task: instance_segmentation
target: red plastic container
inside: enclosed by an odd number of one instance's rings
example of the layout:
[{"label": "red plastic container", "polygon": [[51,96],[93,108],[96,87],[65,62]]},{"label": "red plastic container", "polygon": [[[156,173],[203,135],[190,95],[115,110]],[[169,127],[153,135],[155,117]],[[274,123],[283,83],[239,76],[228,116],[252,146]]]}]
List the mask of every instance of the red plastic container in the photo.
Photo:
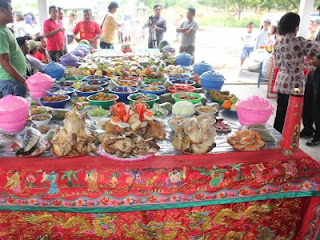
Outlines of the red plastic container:
[{"label": "red plastic container", "polygon": [[183,92],[193,92],[195,91],[195,87],[185,84],[176,84],[172,85],[168,87],[168,91],[172,93]]}]

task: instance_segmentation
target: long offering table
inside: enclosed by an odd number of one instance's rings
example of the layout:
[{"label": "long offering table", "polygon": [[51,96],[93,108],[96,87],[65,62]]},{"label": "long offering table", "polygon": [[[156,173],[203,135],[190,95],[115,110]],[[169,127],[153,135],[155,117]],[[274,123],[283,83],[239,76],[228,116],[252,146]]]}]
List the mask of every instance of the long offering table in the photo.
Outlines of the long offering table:
[{"label": "long offering table", "polygon": [[100,156],[86,156],[74,158],[0,158],[0,239],[35,239],[40,236],[44,239],[318,239],[320,230],[320,164],[301,151],[295,153],[294,157],[285,157],[280,153],[280,149],[270,149],[257,152],[233,152],[220,154],[156,156],[148,160],[137,162],[116,162]]}]

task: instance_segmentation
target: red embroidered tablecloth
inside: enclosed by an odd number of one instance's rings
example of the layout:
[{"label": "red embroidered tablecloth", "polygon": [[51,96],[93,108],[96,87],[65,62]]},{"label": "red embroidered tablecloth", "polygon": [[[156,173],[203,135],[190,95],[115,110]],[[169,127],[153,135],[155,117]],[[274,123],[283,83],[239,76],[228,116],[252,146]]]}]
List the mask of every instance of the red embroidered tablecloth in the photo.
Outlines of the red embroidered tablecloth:
[{"label": "red embroidered tablecloth", "polygon": [[[139,162],[129,163],[117,162],[101,157],[86,156],[77,158],[54,159],[50,158],[0,158],[0,237],[5,239],[33,239],[40,235],[48,235],[48,239],[316,239],[320,231],[320,164],[301,151],[295,153],[293,157],[283,157],[278,149],[249,153],[229,153],[206,155],[162,156]],[[31,229],[26,232],[22,234],[21,229]]]}]

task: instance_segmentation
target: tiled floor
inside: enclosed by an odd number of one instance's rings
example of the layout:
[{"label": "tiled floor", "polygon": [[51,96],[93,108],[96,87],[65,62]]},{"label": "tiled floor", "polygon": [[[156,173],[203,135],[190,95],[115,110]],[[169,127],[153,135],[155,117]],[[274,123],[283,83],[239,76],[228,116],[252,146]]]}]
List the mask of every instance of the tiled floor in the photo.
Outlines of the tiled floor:
[{"label": "tiled floor", "polygon": [[[255,95],[266,98],[266,92],[267,86],[265,85],[260,86],[260,88],[257,88],[257,80],[258,74],[245,71],[241,71],[237,73],[238,79],[236,75],[234,70],[232,74],[231,72],[225,72],[225,76],[226,75],[230,76],[226,77],[226,81],[224,86],[222,90],[228,90],[236,95],[240,99],[242,99],[250,96]],[[300,139],[300,148],[316,160],[320,162],[320,146],[310,147],[306,146],[307,139]],[[275,112],[270,118],[268,122],[272,126],[274,121],[275,116]],[[276,110],[276,99],[271,99],[267,99],[271,102]],[[234,76],[234,77],[230,79],[233,73]]]}]

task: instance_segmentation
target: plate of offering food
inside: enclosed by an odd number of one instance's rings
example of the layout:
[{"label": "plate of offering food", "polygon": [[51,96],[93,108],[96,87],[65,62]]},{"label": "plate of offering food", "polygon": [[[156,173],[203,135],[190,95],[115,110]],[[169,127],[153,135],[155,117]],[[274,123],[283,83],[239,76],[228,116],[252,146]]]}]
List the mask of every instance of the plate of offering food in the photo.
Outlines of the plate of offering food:
[{"label": "plate of offering food", "polygon": [[253,130],[246,130],[242,131],[239,131],[232,136],[227,138],[227,141],[235,150],[240,151],[258,151],[264,148],[265,148],[266,144],[265,143],[257,132]]},{"label": "plate of offering food", "polygon": [[130,106],[122,103],[118,103],[110,108],[111,119],[105,123],[104,128],[105,133],[99,136],[98,139],[101,144],[98,153],[113,160],[126,161],[135,161],[144,160],[153,156],[160,148],[157,144],[157,140],[165,140],[165,131],[161,122],[154,120],[152,112],[148,108],[146,104],[142,103],[136,103]]},{"label": "plate of offering food", "polygon": [[32,127],[26,127],[24,131],[20,134],[18,134],[14,136],[7,136],[9,139],[13,141],[13,143],[10,148],[11,152],[16,153],[14,154],[18,157],[34,157],[39,156],[43,153],[49,148],[50,144],[46,140],[42,139],[40,131]]}]

